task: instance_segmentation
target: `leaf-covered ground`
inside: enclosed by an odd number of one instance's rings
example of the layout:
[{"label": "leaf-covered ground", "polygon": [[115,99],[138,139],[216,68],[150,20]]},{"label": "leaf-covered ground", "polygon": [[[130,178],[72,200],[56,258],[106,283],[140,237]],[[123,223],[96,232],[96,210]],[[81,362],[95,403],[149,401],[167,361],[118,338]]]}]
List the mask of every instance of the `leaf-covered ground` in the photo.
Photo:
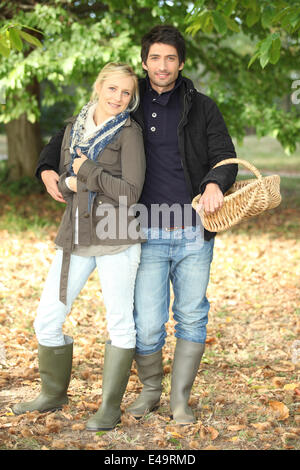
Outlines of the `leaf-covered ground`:
[{"label": "leaf-covered ground", "polygon": [[[167,342],[163,350],[164,368],[164,387],[160,409],[137,421],[124,413],[121,424],[115,430],[98,434],[85,431],[85,423],[101,402],[101,387],[104,345],[107,337],[104,308],[97,273],[93,274],[76,301],[65,325],[65,332],[74,337],[74,357],[72,378],[69,390],[69,405],[54,413],[40,414],[36,412],[16,417],[11,412],[11,405],[21,400],[35,398],[40,388],[37,358],[37,345],[33,328],[33,321],[41,292],[54,252],[53,241],[61,212],[56,205],[51,204],[47,195],[35,194],[14,202],[14,215],[1,224],[0,239],[1,270],[0,290],[0,449],[105,449],[109,450],[176,449],[230,449],[241,450],[300,449],[300,346],[298,342],[300,338],[300,239],[299,208],[283,204],[277,209],[217,236],[208,295],[211,305],[206,351],[192,391],[191,404],[198,418],[197,424],[189,426],[177,426],[171,421],[169,406],[170,378],[175,341],[171,308]],[[124,410],[135,398],[141,388],[134,366],[122,406]],[[8,197],[3,206],[2,221],[8,209],[12,215],[11,202]],[[32,230],[20,226],[20,219],[31,218]],[[44,227],[35,225],[36,217],[44,217],[48,222]]]}]

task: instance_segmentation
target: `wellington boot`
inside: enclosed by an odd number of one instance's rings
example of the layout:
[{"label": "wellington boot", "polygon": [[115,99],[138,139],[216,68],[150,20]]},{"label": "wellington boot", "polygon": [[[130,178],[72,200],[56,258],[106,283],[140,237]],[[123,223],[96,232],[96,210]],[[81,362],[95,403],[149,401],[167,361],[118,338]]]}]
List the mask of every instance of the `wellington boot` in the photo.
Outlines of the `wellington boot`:
[{"label": "wellington boot", "polygon": [[125,410],[136,418],[140,418],[147,413],[157,409],[160,405],[160,398],[162,391],[162,380],[163,376],[162,357],[162,350],[161,350],[149,355],[140,355],[136,354],[135,357],[139,378],[143,385],[142,391],[138,398]]},{"label": "wellington boot", "polygon": [[206,344],[191,342],[178,338],[177,341],[175,350],[172,374],[171,385],[170,407],[173,414],[173,418],[177,424],[188,424],[195,423],[196,419],[191,408],[189,407],[188,403],[191,391],[201,360]]},{"label": "wellington boot", "polygon": [[29,402],[22,402],[17,404],[12,407],[14,414],[19,415],[28,412],[36,411],[44,412],[61,409],[63,405],[68,403],[67,391],[70,381],[72,365],[73,345],[73,339],[68,336],[64,336],[66,345],[54,347],[49,347],[38,344],[38,349],[39,369],[41,380],[41,391],[37,398]]},{"label": "wellington boot", "polygon": [[88,421],[86,427],[88,431],[112,430],[121,420],[121,412],[120,405],[129,379],[131,367],[135,351],[135,348],[131,349],[125,349],[116,347],[106,342],[105,351],[104,366],[102,384],[102,402],[100,407],[96,413]]}]

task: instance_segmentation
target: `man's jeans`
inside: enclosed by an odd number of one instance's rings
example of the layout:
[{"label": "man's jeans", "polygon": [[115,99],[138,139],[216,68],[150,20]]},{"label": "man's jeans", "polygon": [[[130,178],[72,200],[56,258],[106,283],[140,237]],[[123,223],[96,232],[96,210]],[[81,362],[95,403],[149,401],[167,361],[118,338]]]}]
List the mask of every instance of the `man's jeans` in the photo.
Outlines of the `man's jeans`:
[{"label": "man's jeans", "polygon": [[205,242],[201,234],[197,233],[196,238],[191,239],[192,226],[187,228],[169,231],[166,240],[166,229],[153,228],[145,230],[148,239],[142,246],[141,260],[136,279],[134,316],[137,334],[136,350],[138,354],[145,355],[154,353],[160,350],[165,342],[166,333],[165,324],[169,318],[170,290],[170,280],[172,283],[174,295],[173,309],[173,316],[176,323],[176,337],[189,341],[200,343],[205,343],[206,337],[206,326],[208,319],[208,313],[210,305],[206,297],[206,293],[213,255],[214,239]]},{"label": "man's jeans", "polygon": [[[37,315],[34,324],[38,342],[45,346],[60,346],[65,344],[62,328],[67,315],[70,311],[75,299],[85,284],[89,276],[97,266],[101,285],[103,298],[106,309],[107,328],[109,333],[112,345],[121,348],[129,349],[135,347],[135,341],[136,333],[133,316],[134,289],[136,274],[140,259],[141,244],[135,244],[125,250],[116,254],[93,257],[87,257],[71,255],[71,259],[67,292],[67,306],[59,301],[59,289],[62,258],[62,250],[57,250],[48,275],[38,308]],[[85,307],[88,311],[88,302]]]}]

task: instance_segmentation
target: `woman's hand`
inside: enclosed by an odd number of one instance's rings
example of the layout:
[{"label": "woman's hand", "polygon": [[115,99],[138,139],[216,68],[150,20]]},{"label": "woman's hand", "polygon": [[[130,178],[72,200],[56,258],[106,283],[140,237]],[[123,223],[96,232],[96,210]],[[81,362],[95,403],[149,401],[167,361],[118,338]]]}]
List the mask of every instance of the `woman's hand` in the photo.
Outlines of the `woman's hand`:
[{"label": "woman's hand", "polygon": [[78,158],[75,158],[72,166],[74,172],[77,176],[79,170],[81,166],[88,158],[84,155],[82,154],[80,149],[77,149],[76,151],[79,156]]},{"label": "woman's hand", "polygon": [[207,214],[215,212],[222,207],[224,200],[224,196],[218,185],[215,183],[207,183],[205,190],[200,199],[198,203],[196,211],[199,213],[203,209]]}]

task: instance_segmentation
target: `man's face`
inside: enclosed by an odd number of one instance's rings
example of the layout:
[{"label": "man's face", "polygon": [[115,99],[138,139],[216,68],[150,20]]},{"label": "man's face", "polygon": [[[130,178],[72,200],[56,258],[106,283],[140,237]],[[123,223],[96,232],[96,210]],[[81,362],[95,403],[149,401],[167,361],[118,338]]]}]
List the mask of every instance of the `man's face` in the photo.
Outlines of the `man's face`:
[{"label": "man's face", "polygon": [[180,70],[184,68],[184,63],[179,63],[179,59],[177,51],[175,47],[171,45],[160,43],[155,43],[150,46],[149,53],[146,62],[142,62],[142,66],[148,73],[151,85],[158,93],[162,93],[171,90],[174,86]]}]

